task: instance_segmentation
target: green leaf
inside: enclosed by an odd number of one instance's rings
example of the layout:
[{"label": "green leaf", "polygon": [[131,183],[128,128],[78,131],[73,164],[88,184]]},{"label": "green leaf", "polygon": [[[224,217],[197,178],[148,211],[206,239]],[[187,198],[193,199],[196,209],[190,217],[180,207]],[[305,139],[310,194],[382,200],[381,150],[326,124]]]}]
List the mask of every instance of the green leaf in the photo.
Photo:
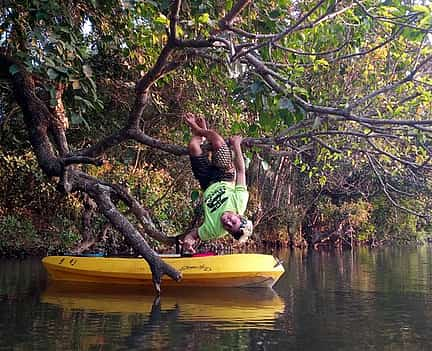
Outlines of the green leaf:
[{"label": "green leaf", "polygon": [[413,29],[409,28],[405,28],[402,32],[401,35],[405,38],[412,41],[421,42],[423,39],[423,33],[420,31]]},{"label": "green leaf", "polygon": [[160,13],[159,13],[158,17],[155,18],[154,21],[155,22],[160,24],[167,25],[169,24],[169,20],[168,19],[164,14]]},{"label": "green leaf", "polygon": [[279,9],[275,9],[268,13],[269,16],[271,20],[276,20],[283,15],[283,12]]},{"label": "green leaf", "polygon": [[323,175],[319,177],[319,183],[322,188],[326,183],[327,179],[325,175]]},{"label": "green leaf", "polygon": [[226,1],[225,2],[225,10],[227,11],[231,10],[231,9],[233,5],[233,1],[232,0],[228,0]]},{"label": "green leaf", "polygon": [[290,112],[295,112],[295,108],[291,100],[292,99],[290,99],[286,97],[282,97],[279,101],[279,109],[285,109],[289,111]]},{"label": "green leaf", "polygon": [[329,62],[327,60],[323,59],[317,59],[319,60],[315,60],[314,64],[318,66],[327,66],[327,67],[329,66]]},{"label": "green leaf", "polygon": [[413,11],[422,13],[427,14],[431,12],[431,11],[428,7],[423,5],[417,5],[419,4],[415,5],[412,8]]},{"label": "green leaf", "polygon": [[210,18],[208,13],[204,13],[200,15],[197,20],[199,22],[197,23],[206,24],[208,23]]},{"label": "green leaf", "polygon": [[298,86],[294,87],[293,88],[294,93],[308,97],[309,95],[308,91],[305,89],[301,87],[296,87]]},{"label": "green leaf", "polygon": [[50,68],[47,70],[47,74],[50,80],[54,80],[58,77],[58,73],[54,69]]},{"label": "green leaf", "polygon": [[76,95],[75,97],[74,95],[74,99],[80,101],[82,101],[85,105],[91,109],[94,109],[94,106],[92,102],[88,100],[83,98],[80,96]]},{"label": "green leaf", "polygon": [[56,88],[55,90],[54,86],[49,86],[48,89],[50,95],[50,99],[56,99]]},{"label": "green leaf", "polygon": [[258,134],[259,128],[257,124],[252,124],[249,128],[248,135],[252,137],[257,137],[260,135]]},{"label": "green leaf", "polygon": [[200,194],[198,190],[193,190],[191,193],[191,198],[192,202],[193,202],[197,201],[200,195]]},{"label": "green leaf", "polygon": [[58,72],[60,72],[66,74],[68,73],[68,71],[65,67],[57,66],[53,68]]},{"label": "green leaf", "polygon": [[231,126],[231,131],[233,135],[242,133],[242,132],[247,126],[244,122],[240,122],[234,121]]},{"label": "green leaf", "polygon": [[89,131],[90,129],[90,127],[88,123],[83,117],[81,113],[78,114],[72,111],[70,117],[71,115],[70,121],[72,125],[77,125],[84,124]]},{"label": "green leaf", "polygon": [[81,120],[81,116],[78,114],[74,112],[71,112],[70,117],[70,121],[72,125],[76,125],[80,124]]},{"label": "green leaf", "polygon": [[14,75],[20,71],[20,70],[18,66],[19,65],[14,64],[10,66],[9,69],[9,73],[12,75]]},{"label": "green leaf", "polygon": [[93,72],[90,66],[88,65],[83,65],[82,68],[84,75],[88,78],[90,78],[93,74]]},{"label": "green leaf", "polygon": [[287,126],[291,126],[293,124],[295,115],[294,113],[287,111],[289,110],[283,109],[285,110],[279,110],[278,116],[284,121]]}]

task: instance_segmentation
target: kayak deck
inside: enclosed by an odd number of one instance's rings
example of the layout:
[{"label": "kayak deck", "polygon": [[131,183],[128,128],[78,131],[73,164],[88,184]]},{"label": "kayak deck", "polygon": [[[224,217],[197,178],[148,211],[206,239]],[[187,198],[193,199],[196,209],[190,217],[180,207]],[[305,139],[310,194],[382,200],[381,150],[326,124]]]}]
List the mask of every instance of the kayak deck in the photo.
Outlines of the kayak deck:
[{"label": "kayak deck", "polygon": [[[179,283],[164,275],[162,282],[163,286],[190,286],[213,287],[272,287],[284,272],[283,266],[271,255],[257,254],[234,254],[228,255],[199,257],[163,258],[164,261],[182,273],[182,279]],[[152,285],[152,274],[149,266],[143,258],[124,258],[57,256],[49,256],[42,260],[43,264],[48,272],[50,277],[54,281],[69,281],[87,283],[126,285]]]}]

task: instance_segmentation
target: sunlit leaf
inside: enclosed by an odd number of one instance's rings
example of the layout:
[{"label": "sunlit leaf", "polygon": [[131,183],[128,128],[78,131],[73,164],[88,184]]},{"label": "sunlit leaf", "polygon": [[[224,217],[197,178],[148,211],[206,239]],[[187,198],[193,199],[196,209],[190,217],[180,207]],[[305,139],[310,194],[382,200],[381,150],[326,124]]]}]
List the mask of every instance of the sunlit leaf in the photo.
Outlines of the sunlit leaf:
[{"label": "sunlit leaf", "polygon": [[169,24],[169,20],[168,19],[164,14],[160,13],[159,14],[154,20],[155,22],[160,24],[167,25]]},{"label": "sunlit leaf", "polygon": [[76,90],[80,88],[80,84],[79,80],[73,80],[72,82],[72,86],[74,90]]},{"label": "sunlit leaf", "polygon": [[261,160],[261,165],[264,171],[267,171],[269,168],[270,167],[267,161],[263,160]]},{"label": "sunlit leaf", "polygon": [[90,66],[88,65],[83,65],[82,68],[82,70],[84,74],[87,78],[91,77],[93,74],[93,72]]},{"label": "sunlit leaf", "polygon": [[198,20],[198,23],[207,24],[209,22],[209,18],[210,18],[208,13],[204,13],[200,15],[197,20]]}]

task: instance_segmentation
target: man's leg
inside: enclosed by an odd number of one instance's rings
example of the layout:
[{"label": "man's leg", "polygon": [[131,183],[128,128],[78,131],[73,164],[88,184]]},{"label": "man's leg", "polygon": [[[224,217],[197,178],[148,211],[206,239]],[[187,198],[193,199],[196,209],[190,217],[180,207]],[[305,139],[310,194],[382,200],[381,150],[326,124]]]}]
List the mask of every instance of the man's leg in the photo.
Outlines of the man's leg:
[{"label": "man's leg", "polygon": [[[203,191],[208,187],[211,179],[210,176],[210,171],[211,167],[208,155],[204,153],[201,147],[202,141],[202,136],[198,135],[192,128],[193,135],[190,141],[188,146],[188,150],[190,158],[191,166],[194,177],[198,180]],[[198,123],[200,128],[205,129],[206,127],[205,122],[199,121]]]},{"label": "man's leg", "polygon": [[201,146],[202,137],[201,136],[193,135],[189,143],[188,148],[189,155],[194,157],[201,156],[203,153]]},{"label": "man's leg", "polygon": [[[199,180],[201,187],[204,191],[212,182],[223,180],[228,181],[234,180],[235,175],[235,171],[232,164],[231,152],[224,140],[218,133],[213,130],[208,130],[204,119],[200,117],[196,118],[194,114],[188,113],[184,115],[186,123],[191,127],[193,136],[189,144],[188,148],[191,159],[192,170],[194,174],[195,178]],[[201,149],[202,137],[206,137],[212,148],[212,160],[210,165],[208,157],[204,157],[203,150]]]}]

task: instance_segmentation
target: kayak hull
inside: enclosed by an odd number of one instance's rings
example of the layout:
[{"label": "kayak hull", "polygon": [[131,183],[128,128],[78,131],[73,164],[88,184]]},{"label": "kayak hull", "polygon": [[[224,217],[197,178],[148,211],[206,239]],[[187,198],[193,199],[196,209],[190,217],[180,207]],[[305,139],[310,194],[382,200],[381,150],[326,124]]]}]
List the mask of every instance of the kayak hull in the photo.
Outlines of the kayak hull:
[{"label": "kayak hull", "polygon": [[[190,287],[194,286],[207,287],[272,287],[284,272],[283,266],[271,255],[255,254],[234,254],[229,255],[198,257],[163,258],[164,261],[182,273],[182,280],[177,282],[164,275],[162,282],[163,286],[181,286]],[[127,285],[152,286],[152,276],[150,268],[146,261],[141,258],[122,258],[59,256],[48,256],[42,260],[51,280],[55,281],[119,285]]]}]

